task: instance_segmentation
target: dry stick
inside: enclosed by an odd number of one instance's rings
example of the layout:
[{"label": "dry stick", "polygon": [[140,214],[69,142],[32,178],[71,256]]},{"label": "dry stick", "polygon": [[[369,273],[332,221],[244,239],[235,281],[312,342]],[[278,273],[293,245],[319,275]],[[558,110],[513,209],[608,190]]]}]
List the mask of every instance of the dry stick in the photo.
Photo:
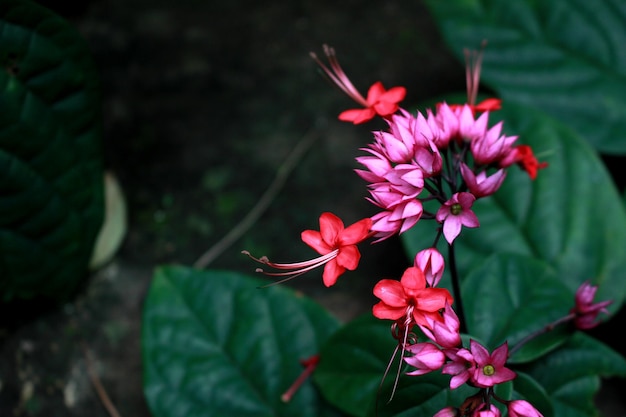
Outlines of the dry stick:
[{"label": "dry stick", "polygon": [[208,250],[195,262],[193,266],[200,269],[206,267],[245,233],[259,218],[269,206],[285,183],[289,175],[305,153],[313,143],[317,137],[311,129],[303,136],[279,168],[273,181],[255,205],[241,221],[233,228],[220,240]]},{"label": "dry stick", "polygon": [[82,344],[85,360],[87,371],[90,378],[92,384],[95,390],[103,405],[111,417],[121,417],[115,406],[114,406],[102,384],[97,374],[94,369],[91,359],[89,351],[84,341]]}]

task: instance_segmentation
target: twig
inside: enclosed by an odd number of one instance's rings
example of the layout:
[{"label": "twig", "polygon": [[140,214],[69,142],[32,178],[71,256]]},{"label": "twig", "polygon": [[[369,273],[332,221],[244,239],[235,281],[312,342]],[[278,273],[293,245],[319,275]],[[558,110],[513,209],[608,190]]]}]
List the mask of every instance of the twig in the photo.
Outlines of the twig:
[{"label": "twig", "polygon": [[87,371],[90,378],[92,384],[97,394],[103,405],[111,417],[121,417],[120,413],[119,413],[114,405],[110,399],[99,378],[97,374],[94,369],[91,359],[89,351],[84,341],[82,344],[85,360]]},{"label": "twig", "polygon": [[269,206],[285,183],[289,175],[303,156],[313,143],[318,136],[311,130],[305,133],[283,163],[279,168],[273,181],[255,205],[241,221],[234,227],[221,239],[197,259],[193,266],[196,268],[205,268],[215,259],[243,235],[260,217]]}]

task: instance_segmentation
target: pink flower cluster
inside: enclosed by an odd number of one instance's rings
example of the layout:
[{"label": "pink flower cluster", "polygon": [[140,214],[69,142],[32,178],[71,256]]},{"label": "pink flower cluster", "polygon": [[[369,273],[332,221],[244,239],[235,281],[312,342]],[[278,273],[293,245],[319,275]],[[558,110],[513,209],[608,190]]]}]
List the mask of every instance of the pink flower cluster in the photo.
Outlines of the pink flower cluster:
[{"label": "pink flower cluster", "polygon": [[[508,136],[502,133],[502,122],[488,127],[489,110],[476,117],[474,109],[470,104],[452,106],[442,102],[435,112],[428,110],[425,115],[419,112],[414,115],[402,109],[398,113],[385,118],[389,128],[385,131],[374,132],[374,142],[362,149],[369,154],[355,158],[366,169],[357,169],[356,173],[369,184],[370,201],[383,210],[372,217],[373,223],[372,229],[379,241],[412,228],[422,218],[434,218],[443,225],[443,234],[448,242],[452,243],[463,227],[479,227],[479,222],[471,208],[476,199],[488,196],[497,191],[506,177],[506,168],[515,163],[531,167],[532,152],[528,156],[528,147],[513,146],[518,136]],[[424,213],[423,201],[436,199],[441,204],[435,213]],[[533,166],[532,176],[536,175],[538,163]]]}]

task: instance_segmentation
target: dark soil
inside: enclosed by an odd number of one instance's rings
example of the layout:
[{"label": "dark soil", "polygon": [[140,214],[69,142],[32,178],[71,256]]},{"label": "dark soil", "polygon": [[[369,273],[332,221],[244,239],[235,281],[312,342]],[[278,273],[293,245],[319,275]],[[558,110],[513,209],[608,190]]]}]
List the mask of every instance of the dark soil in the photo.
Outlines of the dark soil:
[{"label": "dark soil", "polygon": [[[85,287],[72,301],[60,307],[28,304],[20,305],[20,317],[0,334],[0,416],[110,416],[89,379],[88,368],[93,370],[113,403],[123,417],[146,417],[150,415],[143,398],[140,347],[141,306],[155,266],[167,263],[192,264],[234,227],[254,207],[293,148],[308,132],[316,140],[253,228],[217,257],[209,266],[251,272],[256,267],[239,252],[243,249],[281,261],[307,259],[312,251],[298,240],[300,231],[317,227],[318,215],[331,210],[350,223],[373,213],[362,182],[352,171],[359,148],[369,143],[371,130],[383,127],[375,123],[356,127],[335,120],[338,113],[353,104],[323,78],[309,55],[310,50],[321,54],[324,42],[334,46],[344,68],[363,93],[373,81],[382,80],[386,87],[405,85],[408,91],[407,103],[415,103],[446,93],[464,91],[464,67],[447,51],[422,1],[305,0],[301,1],[93,0],[76,5],[50,0],[43,2],[70,21],[85,38],[100,70],[103,91],[104,153],[105,167],[117,177],[126,197],[129,224],[126,238],[113,260],[87,278]],[[372,308],[372,284],[384,276],[398,277],[408,261],[396,239],[363,249],[363,260],[358,272],[345,276],[334,289],[324,289],[318,275],[310,274],[288,283],[323,303],[345,321]],[[607,405],[614,406],[612,393]]]}]

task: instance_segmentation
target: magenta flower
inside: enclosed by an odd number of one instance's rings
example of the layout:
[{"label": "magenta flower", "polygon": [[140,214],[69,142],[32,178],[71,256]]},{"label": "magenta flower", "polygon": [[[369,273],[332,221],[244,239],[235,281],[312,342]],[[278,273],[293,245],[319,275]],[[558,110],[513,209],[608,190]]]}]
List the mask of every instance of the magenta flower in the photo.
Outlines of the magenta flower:
[{"label": "magenta flower", "polygon": [[471,193],[463,192],[455,194],[439,208],[436,214],[436,219],[439,223],[443,223],[443,234],[450,245],[460,233],[462,226],[473,228],[479,226],[479,221],[471,208],[476,198]]},{"label": "magenta flower", "polygon": [[485,388],[509,381],[516,377],[516,373],[505,366],[508,355],[508,345],[506,342],[494,350],[492,354],[489,354],[488,350],[477,342],[471,339],[470,344],[470,349],[475,362],[475,367],[470,378],[475,385],[481,388]]},{"label": "magenta flower", "polygon": [[501,417],[501,413],[499,409],[493,404],[488,404],[490,405],[485,404],[486,409],[480,410],[482,409],[478,409],[473,412],[472,417]]},{"label": "magenta flower", "polygon": [[457,409],[453,407],[449,406],[438,411],[433,417],[456,417],[458,416]]},{"label": "magenta flower", "polygon": [[509,154],[513,143],[517,140],[517,136],[506,136],[501,134],[503,122],[499,122],[482,135],[478,135],[474,137],[470,144],[470,149],[476,164],[483,165],[487,165],[493,163],[497,163]]},{"label": "magenta flower", "polygon": [[514,400],[510,402],[507,405],[509,417],[543,417],[543,415],[528,402],[524,400]]},{"label": "magenta flower", "polygon": [[447,304],[442,315],[443,322],[433,320],[429,317],[426,318],[428,322],[429,326],[419,326],[424,334],[433,341],[444,348],[455,348],[461,345],[460,326],[460,322],[455,312],[449,304]]},{"label": "magenta flower", "polygon": [[408,364],[416,368],[416,370],[407,373],[407,375],[422,375],[441,368],[444,364],[446,360],[444,353],[436,346],[431,343],[426,342],[422,343],[417,343],[407,346],[406,350],[412,353],[414,356],[405,357],[404,361]]},{"label": "magenta flower", "polygon": [[451,360],[443,366],[442,373],[445,374],[452,375],[450,382],[450,388],[455,389],[467,382],[471,376],[471,371],[475,366],[475,362],[472,354],[468,349],[463,348],[459,349],[448,349],[444,351],[445,355]]},{"label": "magenta flower", "polygon": [[499,189],[506,176],[506,171],[502,168],[488,177],[485,170],[476,175],[474,173],[465,163],[461,163],[460,167],[462,176],[470,192],[477,198],[485,197],[494,193]]},{"label": "magenta flower", "polygon": [[423,271],[427,282],[429,286],[434,287],[438,284],[443,274],[445,265],[444,258],[436,248],[432,247],[422,250],[417,253],[414,261],[414,265]]},{"label": "magenta flower", "polygon": [[452,304],[453,298],[447,289],[441,288],[430,288],[426,286],[426,281],[423,273],[419,268],[409,267],[405,271],[400,281],[388,279],[383,279],[375,285],[373,292],[381,301],[373,306],[373,315],[380,319],[396,320],[407,317],[412,319],[414,323],[424,326],[430,326],[427,316],[436,321],[442,321],[439,310],[444,308],[446,304]]},{"label": "magenta flower", "polygon": [[575,295],[575,307],[572,308],[570,312],[575,314],[574,323],[577,328],[582,329],[590,329],[598,325],[597,316],[601,313],[609,314],[606,307],[612,303],[612,300],[608,300],[596,303],[592,303],[598,287],[590,284],[589,281],[585,281],[578,289]]}]

